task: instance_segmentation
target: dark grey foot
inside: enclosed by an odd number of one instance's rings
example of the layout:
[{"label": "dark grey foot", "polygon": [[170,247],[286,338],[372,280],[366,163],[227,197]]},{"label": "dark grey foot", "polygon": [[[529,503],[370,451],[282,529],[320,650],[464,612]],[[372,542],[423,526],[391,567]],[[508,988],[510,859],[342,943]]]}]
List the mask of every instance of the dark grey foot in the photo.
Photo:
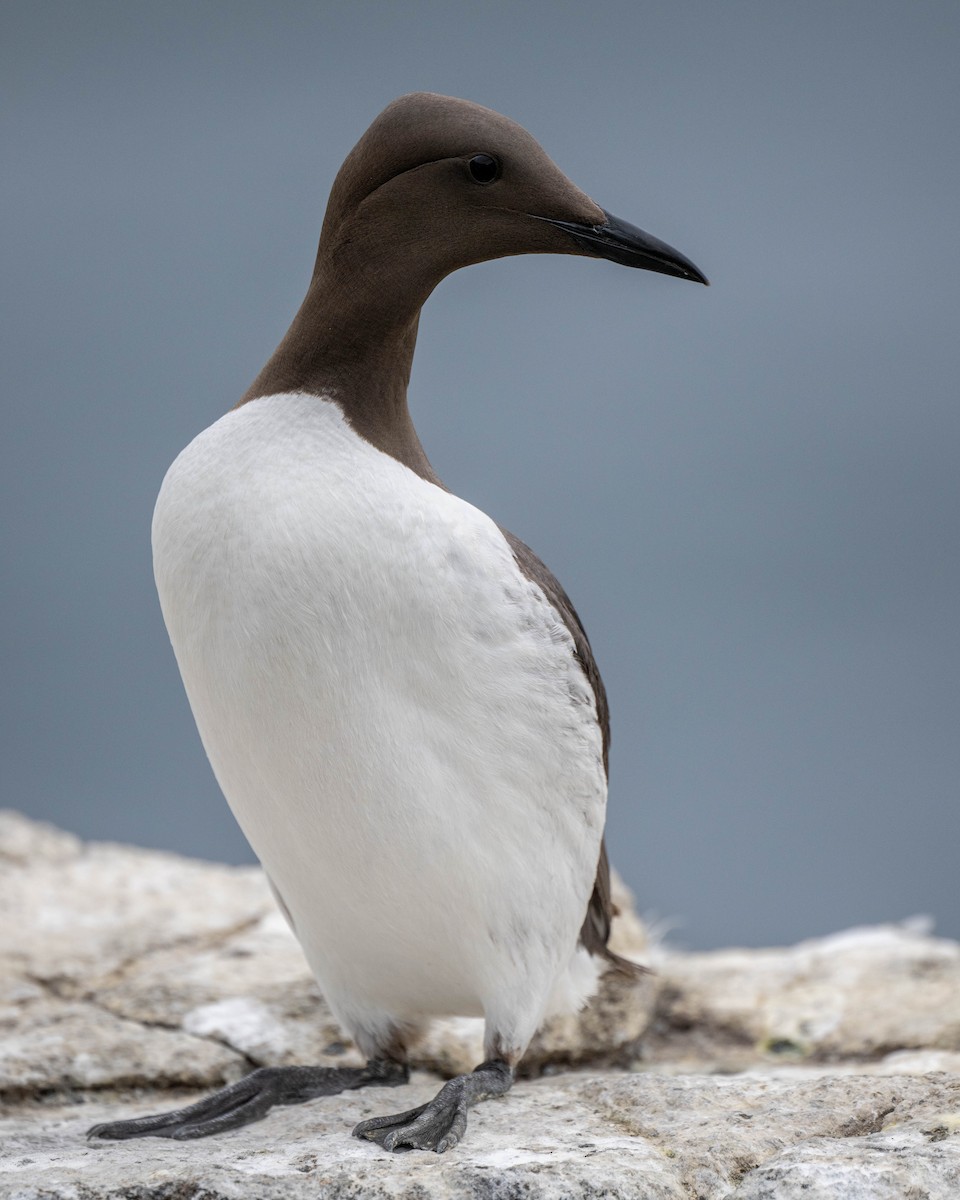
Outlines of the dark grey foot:
[{"label": "dark grey foot", "polygon": [[372,1060],[363,1068],[288,1067],[258,1069],[240,1080],[191,1105],[162,1114],[94,1125],[88,1130],[87,1138],[118,1140],[147,1136],[164,1137],[183,1140],[205,1137],[260,1120],[274,1105],[291,1105],[369,1085],[390,1086],[406,1083],[409,1073],[406,1065],[391,1060]]},{"label": "dark grey foot", "polygon": [[427,1104],[396,1115],[373,1118],[359,1123],[353,1131],[354,1136],[374,1141],[387,1150],[393,1151],[406,1147],[443,1152],[455,1146],[461,1139],[466,1129],[468,1108],[485,1099],[507,1093],[513,1081],[512,1070],[505,1061],[493,1060],[482,1064],[471,1074],[456,1077],[445,1084],[435,1098]]}]

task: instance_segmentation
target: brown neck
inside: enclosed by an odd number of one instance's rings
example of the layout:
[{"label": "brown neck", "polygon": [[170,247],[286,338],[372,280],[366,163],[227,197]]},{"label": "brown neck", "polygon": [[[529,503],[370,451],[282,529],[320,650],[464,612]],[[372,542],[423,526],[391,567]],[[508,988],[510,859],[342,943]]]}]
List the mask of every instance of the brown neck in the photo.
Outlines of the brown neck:
[{"label": "brown neck", "polygon": [[407,390],[416,342],[420,307],[426,296],[410,296],[407,304],[399,305],[392,281],[380,280],[344,261],[335,268],[326,260],[322,248],[308,293],[287,334],[238,404],[278,393],[302,392],[335,400],[358,435],[428,480],[440,484],[422,448],[407,408]]}]

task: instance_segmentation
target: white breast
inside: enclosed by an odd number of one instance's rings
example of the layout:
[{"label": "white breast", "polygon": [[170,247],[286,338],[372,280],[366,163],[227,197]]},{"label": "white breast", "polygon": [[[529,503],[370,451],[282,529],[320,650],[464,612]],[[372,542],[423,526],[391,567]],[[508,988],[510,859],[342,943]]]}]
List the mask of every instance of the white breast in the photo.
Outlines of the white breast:
[{"label": "white breast", "polygon": [[153,527],[155,571],[163,612],[200,733],[215,773],[236,817],[286,904],[305,953],[334,1009],[351,1029],[389,1017],[486,1013],[489,1019],[536,1026],[550,991],[568,968],[593,883],[602,829],[606,787],[593,694],[574,656],[572,639],[539,587],[524,578],[496,524],[474,507],[422,479],[354,434],[335,403],[299,394],[258,399],[227,415],[195,439],[171,466],[158,498]]}]

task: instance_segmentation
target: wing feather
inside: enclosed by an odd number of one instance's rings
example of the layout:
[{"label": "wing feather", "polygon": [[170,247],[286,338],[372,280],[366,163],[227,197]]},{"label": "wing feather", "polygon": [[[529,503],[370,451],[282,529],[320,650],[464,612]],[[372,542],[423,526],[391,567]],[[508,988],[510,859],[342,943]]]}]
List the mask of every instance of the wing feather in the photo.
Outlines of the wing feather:
[{"label": "wing feather", "polygon": [[[594,693],[598,720],[602,735],[604,771],[608,774],[610,731],[608,702],[602,679],[583,625],[571,601],[555,576],[529,547],[517,537],[501,527],[501,531],[511,548],[522,573],[542,589],[569,631],[574,641],[577,658]],[[612,899],[608,858],[605,843],[602,839],[595,882],[580,935],[580,942],[592,955],[602,957],[623,973],[634,974],[645,969],[616,954],[608,945],[613,917],[617,911]]]}]

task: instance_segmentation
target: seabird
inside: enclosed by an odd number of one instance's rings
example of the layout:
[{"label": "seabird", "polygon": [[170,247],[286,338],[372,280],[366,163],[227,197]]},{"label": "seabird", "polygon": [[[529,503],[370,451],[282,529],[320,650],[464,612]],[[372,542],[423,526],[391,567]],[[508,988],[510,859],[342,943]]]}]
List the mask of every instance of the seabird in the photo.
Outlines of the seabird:
[{"label": "seabird", "polygon": [[377,117],[342,166],[331,191],[309,291],[286,336],[237,406],[196,437],[171,466],[161,486],[152,527],[155,573],[163,613],[195,719],[214,772],[335,1015],[368,1060],[364,1068],[264,1067],[201,1101],[166,1114],[96,1125],[91,1138],[200,1138],[259,1119],[270,1109],[352,1089],[405,1083],[408,1048],[432,1017],[459,1015],[485,1018],[485,1062],[450,1081],[423,1107],[361,1122],[353,1132],[386,1148],[451,1149],[463,1136],[470,1106],[508,1090],[527,1044],[546,1014],[577,1008],[592,991],[604,960],[629,969],[608,947],[612,911],[604,827],[609,726],[604,688],[583,626],[561,585],[526,545],[443,485],[428,461],[408,413],[407,388],[422,305],[445,275],[470,264],[521,253],[582,254],[706,284],[699,269],[678,251],[604,210],[570,182],[522,126],[468,101],[418,92],[396,100]]}]

